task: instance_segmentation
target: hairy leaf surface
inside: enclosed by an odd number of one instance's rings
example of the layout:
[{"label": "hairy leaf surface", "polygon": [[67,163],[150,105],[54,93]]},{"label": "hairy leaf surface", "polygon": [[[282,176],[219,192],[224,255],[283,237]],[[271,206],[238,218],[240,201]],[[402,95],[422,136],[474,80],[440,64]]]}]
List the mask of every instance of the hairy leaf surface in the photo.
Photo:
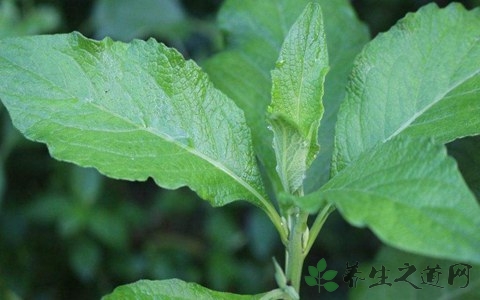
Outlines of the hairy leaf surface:
[{"label": "hairy leaf surface", "polygon": [[274,146],[278,170],[284,189],[291,194],[301,188],[306,171],[315,157],[319,150],[318,139],[318,130],[323,113],[322,96],[323,98],[325,76],[328,70],[328,54],[321,10],[319,4],[309,4],[289,32],[282,46],[275,68],[272,72],[272,101],[268,109],[269,120],[274,136]]},{"label": "hairy leaf surface", "polygon": [[453,159],[447,156],[445,147],[428,140],[397,137],[383,144],[378,145],[368,152],[363,154],[353,163],[340,172],[318,191],[297,200],[297,205],[314,212],[318,209],[324,199],[335,204],[344,218],[354,225],[360,227],[368,226],[383,242],[401,249],[430,256],[480,263],[480,230],[480,207],[465,183]]},{"label": "hairy leaf surface", "polygon": [[[282,0],[227,0],[219,13],[219,21],[221,28],[227,33],[228,50],[222,52],[207,61],[205,68],[215,85],[230,96],[245,112],[248,124],[251,128],[256,152],[272,178],[276,178],[275,157],[271,147],[272,135],[267,128],[265,112],[271,100],[271,82],[270,71],[274,69],[284,39],[293,24],[309,1],[305,0],[292,1]],[[306,186],[308,190],[314,190],[328,179],[333,148],[334,126],[339,105],[344,96],[344,88],[354,57],[368,39],[366,27],[358,21],[351,6],[347,0],[323,0],[315,2],[320,4],[323,12],[327,42],[329,46],[329,59],[331,68],[326,78],[324,102],[325,110],[319,133],[319,141],[322,146],[319,154],[308,172]]]},{"label": "hairy leaf surface", "polygon": [[125,285],[118,287],[110,294],[102,298],[102,300],[130,299],[141,300],[164,299],[188,300],[195,299],[203,299],[207,300],[212,299],[219,300],[223,299],[228,300],[251,300],[260,299],[261,295],[256,296],[244,295],[239,295],[214,291],[201,286],[195,283],[189,283],[176,279],[172,279],[168,280],[155,281],[147,280],[141,280],[134,283]]},{"label": "hairy leaf surface", "polygon": [[10,113],[16,126],[27,138],[48,144],[51,155],[58,159],[73,162],[82,166],[93,166],[109,177],[132,180],[145,180],[151,176],[160,186],[172,189],[187,185],[214,205],[223,205],[235,200],[244,199],[264,208],[270,205],[265,198],[250,139],[250,133],[241,110],[226,96],[212,86],[207,77],[193,61],[185,61],[178,52],[154,41],[137,41],[127,44],[106,39],[100,42],[89,40],[77,33],[65,35],[41,36],[3,40],[0,50],[0,97]]},{"label": "hairy leaf surface", "polygon": [[423,137],[433,137],[444,144],[459,137],[480,134],[480,55],[480,9],[468,12],[459,4],[452,4],[444,9],[439,9],[435,4],[424,6],[416,14],[410,14],[386,33],[380,35],[367,46],[357,58],[347,90],[347,96],[340,109],[336,131],[336,143],[333,172],[336,173],[379,142],[386,141],[400,135]]}]

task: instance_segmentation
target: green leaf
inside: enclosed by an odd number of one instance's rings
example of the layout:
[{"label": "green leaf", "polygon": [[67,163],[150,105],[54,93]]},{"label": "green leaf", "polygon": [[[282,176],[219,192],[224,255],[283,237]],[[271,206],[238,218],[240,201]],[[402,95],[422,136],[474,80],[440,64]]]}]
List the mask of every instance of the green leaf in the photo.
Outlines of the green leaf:
[{"label": "green leaf", "polygon": [[[309,1],[305,0],[292,1],[288,0],[268,1],[244,0],[227,0],[219,13],[219,22],[221,27],[227,34],[229,48],[207,61],[204,66],[215,85],[232,98],[245,112],[246,119],[252,131],[255,150],[260,160],[266,167],[267,172],[277,185],[280,185],[276,172],[275,156],[271,146],[272,134],[267,128],[265,112],[271,100],[271,82],[270,71],[275,68],[275,63],[279,55],[281,46],[289,30]],[[329,169],[333,148],[333,130],[336,119],[336,113],[340,102],[344,97],[344,88],[354,57],[368,39],[366,27],[358,21],[348,0],[323,0],[315,2],[320,4],[323,12],[327,42],[329,46],[330,71],[326,77],[324,102],[325,110],[319,134],[319,140],[322,147],[307,176],[306,183],[308,190],[314,190],[328,179]]]},{"label": "green leaf", "polygon": [[308,266],[308,271],[311,276],[317,278],[319,274],[319,271],[313,266]]},{"label": "green leaf", "polygon": [[275,270],[275,274],[274,276],[277,284],[280,289],[282,289],[286,288],[287,284],[287,280],[282,268],[280,266],[275,258],[273,256],[273,261]]},{"label": "green leaf", "polygon": [[332,292],[336,290],[339,286],[337,283],[333,282],[328,282],[323,285],[325,289],[329,292]]},{"label": "green leaf", "polygon": [[480,207],[464,182],[453,159],[447,156],[444,147],[425,139],[395,138],[370,150],[360,156],[358,160],[347,167],[317,192],[308,195],[304,198],[297,199],[297,205],[314,212],[319,208],[322,198],[335,204],[344,218],[354,225],[360,227],[368,226],[382,241],[397,248],[417,253],[438,257],[474,262],[480,262],[480,231]]},{"label": "green leaf", "polygon": [[476,136],[472,137],[468,137],[454,141],[448,145],[448,150],[449,154],[453,156],[457,162],[460,170],[466,182],[471,190],[475,193],[477,200],[480,199],[480,152],[477,150],[480,149],[480,136]]},{"label": "green leaf", "polygon": [[[301,135],[296,125],[291,123],[280,116],[272,115],[269,120],[272,129],[274,133],[273,146],[276,155],[277,169],[282,185],[286,195],[294,194],[301,189],[307,164],[306,160],[309,152],[309,145]],[[281,207],[288,207],[287,203],[281,199],[281,195],[277,197],[281,202]]]},{"label": "green leaf", "polygon": [[[272,72],[272,101],[268,109],[269,115],[286,120],[296,126],[303,139],[307,140],[310,147],[308,161],[311,161],[318,151],[317,139],[318,129],[323,112],[322,100],[324,79],[328,69],[328,55],[321,8],[318,4],[310,3],[290,29],[282,46],[275,68]],[[273,125],[275,139],[275,126]]]},{"label": "green leaf", "polygon": [[38,33],[51,31],[59,25],[60,21],[60,16],[56,10],[52,7],[47,5],[39,5],[37,6],[27,5],[21,10],[18,8],[14,0],[4,0],[0,2],[0,38],[3,38],[12,36],[29,35]]},{"label": "green leaf", "polygon": [[302,14],[291,28],[282,46],[275,68],[272,72],[272,101],[268,109],[271,126],[274,136],[274,146],[277,163],[277,167],[284,190],[292,194],[299,190],[302,186],[306,171],[317,154],[319,149],[317,138],[321,118],[323,114],[323,108],[322,101],[325,76],[328,70],[328,55],[321,10],[319,5],[311,3],[307,6]]},{"label": "green leaf", "polygon": [[318,139],[321,146],[320,151],[308,171],[304,183],[305,192],[315,191],[329,180],[330,176],[330,170],[334,145],[335,126],[337,119],[337,114],[341,103],[345,97],[345,88],[347,80],[352,68],[354,59],[361,50],[364,44],[370,39],[367,27],[359,21],[349,1],[337,0],[326,0],[322,1],[318,1],[321,5],[323,13],[328,49],[328,53],[330,69],[325,80],[325,92],[323,97],[324,113],[321,122]]},{"label": "green leaf", "polygon": [[327,280],[331,280],[337,275],[338,271],[334,270],[330,270],[326,271],[322,276],[322,279]]},{"label": "green leaf", "polygon": [[[356,288],[349,289],[349,299],[354,300],[369,299],[367,300],[400,299],[416,299],[420,300],[441,299],[475,300],[480,298],[480,265],[473,265],[469,272],[469,283],[467,287],[462,288],[466,281],[466,277],[456,277],[453,282],[453,286],[448,284],[449,270],[450,266],[463,262],[456,260],[444,260],[422,256],[415,255],[384,246],[377,255],[374,261],[361,263],[360,262],[358,271],[363,272],[357,275],[366,280],[358,280]],[[379,281],[368,277],[372,267],[381,268],[382,265],[389,269],[387,282],[391,283],[391,286],[382,285],[369,288],[369,286]],[[401,277],[407,270],[399,270],[399,268],[405,268],[404,263],[408,263],[416,268],[415,272],[408,276],[407,280],[422,289],[416,289],[406,282],[394,282],[394,279]],[[436,270],[442,274],[436,273],[429,283],[427,276],[430,271],[426,268],[440,268]]]},{"label": "green leaf", "polygon": [[97,30],[95,34],[97,38],[103,38],[107,36],[117,40],[129,41],[135,38],[144,37],[148,37],[154,34],[170,39],[177,39],[188,31],[187,20],[184,12],[178,0],[164,0],[160,1],[154,0],[137,0],[133,2],[129,0],[100,0],[95,3],[92,18],[92,22]]},{"label": "green leaf", "polygon": [[132,299],[139,300],[166,299],[174,299],[178,300],[183,299],[187,300],[194,299],[226,299],[224,300],[260,299],[262,295],[240,295],[215,291],[206,288],[194,283],[189,283],[176,279],[172,279],[168,280],[155,281],[147,280],[141,280],[134,283],[125,285],[118,287],[110,294],[103,297],[102,300]]},{"label": "green leaf", "polygon": [[317,278],[315,277],[309,276],[305,276],[305,283],[306,281],[307,285],[312,286],[317,286],[318,284]]},{"label": "green leaf", "polygon": [[98,272],[99,266],[102,260],[101,256],[102,254],[99,244],[90,239],[86,238],[82,238],[72,243],[70,247],[69,252],[69,256],[70,266],[78,277],[80,277],[82,280],[89,281],[95,280]]},{"label": "green leaf", "polygon": [[365,47],[361,54],[357,57],[351,79],[347,88],[347,96],[339,112],[336,130],[336,143],[333,172],[336,173],[358,158],[361,153],[367,151],[379,142],[383,142],[398,136],[433,137],[444,144],[457,138],[480,133],[480,88],[480,42],[480,8],[469,12],[459,4],[452,4],[444,9],[439,9],[435,4],[431,4],[406,17],[386,33],[380,35]]},{"label": "green leaf", "polygon": [[206,76],[194,62],[185,60],[178,52],[154,41],[137,41],[127,44],[106,39],[100,42],[89,40],[77,33],[67,35],[41,36],[3,40],[0,52],[0,96],[12,117],[14,124],[27,138],[47,144],[53,157],[85,166],[93,166],[109,177],[131,180],[145,180],[151,176],[159,186],[172,189],[187,185],[214,206],[220,206],[239,199],[244,199],[267,210],[270,218],[277,219],[273,208],[266,198],[250,140],[250,132],[245,122],[243,114],[229,98],[214,88]]},{"label": "green leaf", "polygon": [[318,272],[322,272],[326,269],[327,265],[326,260],[323,258],[317,262],[317,268]]},{"label": "green leaf", "polygon": [[129,238],[127,229],[128,225],[123,218],[112,212],[108,210],[104,209],[97,209],[89,211],[88,227],[91,234],[97,238],[97,240],[113,248],[118,249],[123,249],[127,248]]}]

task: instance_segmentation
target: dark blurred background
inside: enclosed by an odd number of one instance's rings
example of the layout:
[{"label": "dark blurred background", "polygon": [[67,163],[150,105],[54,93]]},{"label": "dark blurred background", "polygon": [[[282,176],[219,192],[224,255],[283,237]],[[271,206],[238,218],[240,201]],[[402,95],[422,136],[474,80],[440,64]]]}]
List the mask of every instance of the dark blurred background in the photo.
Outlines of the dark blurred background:
[{"label": "dark blurred background", "polygon": [[[5,109],[0,105],[0,299],[98,299],[119,285],[132,282],[142,278],[155,279],[179,278],[186,281],[194,281],[213,289],[243,293],[258,293],[275,287],[271,257],[275,256],[280,263],[284,258],[283,248],[271,223],[256,209],[249,205],[238,203],[215,209],[187,189],[172,191],[163,190],[150,181],[140,183],[112,180],[99,175],[95,170],[81,168],[51,159],[44,145],[30,142],[21,137],[13,127]],[[144,0],[140,1],[114,0],[0,0],[0,37],[30,34],[80,31],[85,35],[97,39],[110,36],[118,40],[153,37],[180,50],[186,57],[201,61],[222,48],[221,33],[215,28],[215,16],[223,0]],[[367,230],[352,228],[335,213],[328,220],[305,265],[313,265],[322,257],[327,258],[330,268],[343,269],[346,261],[366,261],[373,258],[381,243]],[[398,19],[431,1],[421,0],[352,0],[360,18],[370,26],[372,36],[391,27]],[[469,8],[480,5],[480,0],[460,1]],[[434,1],[443,7],[452,1]],[[306,300],[318,295],[305,293]]]}]

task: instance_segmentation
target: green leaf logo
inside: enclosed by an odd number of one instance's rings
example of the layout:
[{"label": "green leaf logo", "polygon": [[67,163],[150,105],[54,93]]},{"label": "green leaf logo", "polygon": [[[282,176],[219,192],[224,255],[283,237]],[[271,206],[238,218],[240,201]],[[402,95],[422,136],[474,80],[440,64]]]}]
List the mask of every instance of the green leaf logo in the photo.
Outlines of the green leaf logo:
[{"label": "green leaf logo", "polygon": [[338,284],[332,281],[338,272],[334,270],[326,270],[327,266],[326,260],[322,258],[322,259],[318,261],[316,267],[312,266],[308,267],[309,276],[305,276],[305,282],[310,286],[317,286],[320,294],[322,285],[328,292],[333,292],[339,287]]}]

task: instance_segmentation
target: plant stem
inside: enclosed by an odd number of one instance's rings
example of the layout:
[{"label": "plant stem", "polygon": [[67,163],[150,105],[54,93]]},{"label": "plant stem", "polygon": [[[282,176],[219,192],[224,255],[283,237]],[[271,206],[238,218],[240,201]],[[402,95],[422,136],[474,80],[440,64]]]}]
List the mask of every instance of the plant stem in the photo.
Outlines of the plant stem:
[{"label": "plant stem", "polygon": [[330,214],[332,212],[336,209],[335,208],[332,204],[328,203],[321,209],[321,210],[317,216],[310,230],[309,235],[308,241],[307,245],[305,249],[305,254],[306,256],[309,252],[311,248],[326,220]]},{"label": "plant stem", "polygon": [[303,239],[304,233],[307,228],[308,213],[298,210],[289,216],[289,238],[286,251],[286,271],[287,283],[290,285],[299,293],[303,264],[305,256],[303,244],[304,244]]},{"label": "plant stem", "polygon": [[276,289],[267,293],[260,298],[260,300],[264,300],[279,299],[284,296],[284,291],[283,291],[280,289]]}]

